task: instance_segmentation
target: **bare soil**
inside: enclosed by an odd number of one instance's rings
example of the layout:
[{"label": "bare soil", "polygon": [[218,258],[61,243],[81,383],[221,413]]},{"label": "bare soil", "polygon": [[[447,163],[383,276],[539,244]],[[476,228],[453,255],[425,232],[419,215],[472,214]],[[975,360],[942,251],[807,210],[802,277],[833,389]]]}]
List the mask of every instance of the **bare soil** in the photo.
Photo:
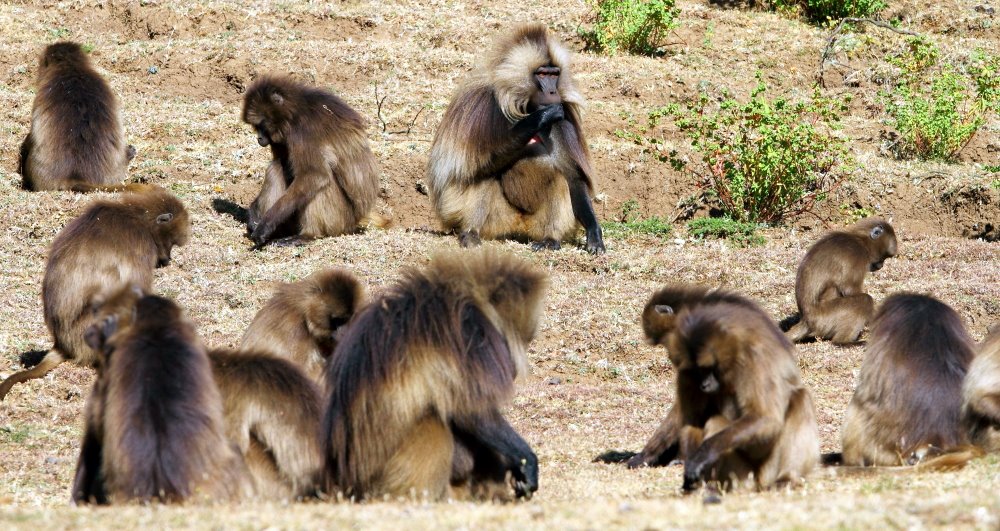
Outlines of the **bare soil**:
[{"label": "bare soil", "polygon": [[[809,95],[829,31],[763,11],[726,7],[727,2],[679,1],[681,26],[670,36],[664,57],[603,56],[585,52],[575,31],[589,13],[582,1],[558,0],[546,3],[421,0],[388,2],[105,1],[8,1],[0,5],[0,290],[0,377],[17,371],[19,353],[51,345],[41,314],[40,287],[48,246],[56,233],[92,199],[68,193],[28,193],[20,189],[16,152],[29,126],[38,53],[59,38],[83,42],[121,100],[129,140],[139,150],[130,167],[131,179],[165,185],[183,200],[192,214],[194,236],[169,267],[157,271],[155,289],[179,301],[210,346],[233,346],[277,282],[302,278],[319,267],[347,266],[376,294],[395,279],[400,267],[425,264],[433,252],[457,247],[454,236],[440,234],[427,197],[418,191],[433,134],[453,91],[496,35],[516,22],[544,21],[576,51],[574,74],[589,103],[584,122],[604,200],[596,206],[602,219],[616,218],[627,200],[637,201],[642,216],[674,216],[679,201],[695,193],[695,178],[672,169],[614,133],[644,119],[649,110],[694,94],[705,83],[747,95],[758,69],[775,94]],[[1000,316],[1000,191],[987,166],[999,164],[1000,124],[993,116],[953,165],[894,159],[889,148],[891,132],[876,96],[881,58],[904,41],[892,32],[864,27],[849,36],[859,44],[825,69],[826,94],[852,93],[853,99],[843,132],[861,169],[814,213],[764,231],[766,245],[743,249],[716,241],[691,241],[679,222],[672,238],[608,239],[608,254],[594,258],[569,245],[559,252],[533,253],[522,243],[492,242],[485,244],[517,254],[549,272],[551,281],[542,328],[529,353],[532,367],[508,413],[514,425],[536,449],[541,461],[541,489],[531,502],[503,506],[409,501],[364,504],[257,504],[217,507],[71,508],[67,503],[83,423],[80,413],[94,376],[90,370],[67,366],[14,389],[0,408],[0,526],[6,528],[267,527],[462,528],[891,527],[995,528],[1000,525],[1000,459],[991,455],[958,472],[836,479],[819,472],[801,488],[764,493],[734,492],[715,507],[681,495],[679,466],[636,471],[589,462],[601,450],[640,448],[670,406],[673,373],[665,353],[644,343],[637,314],[652,291],[668,282],[698,282],[738,290],[756,299],[778,320],[793,312],[796,263],[819,234],[869,212],[891,219],[901,239],[900,255],[868,279],[876,301],[902,289],[933,294],[957,309],[977,341]],[[395,228],[255,252],[226,205],[248,205],[257,191],[269,155],[239,118],[242,93],[256,75],[283,71],[336,92],[368,118],[371,144],[382,165],[380,211],[394,218]],[[979,0],[891,1],[886,16],[901,16],[905,27],[932,37],[950,58],[978,49],[1000,54],[998,19]],[[840,428],[864,349],[811,342],[798,348],[803,376],[816,397],[824,451],[838,450]],[[666,130],[667,146],[687,149],[682,136]]]}]

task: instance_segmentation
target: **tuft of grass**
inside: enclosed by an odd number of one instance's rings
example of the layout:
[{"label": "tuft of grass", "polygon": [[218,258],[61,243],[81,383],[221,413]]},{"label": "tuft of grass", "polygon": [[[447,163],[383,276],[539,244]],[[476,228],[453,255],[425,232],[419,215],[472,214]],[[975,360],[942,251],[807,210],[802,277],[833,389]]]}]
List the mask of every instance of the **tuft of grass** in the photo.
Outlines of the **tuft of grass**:
[{"label": "tuft of grass", "polygon": [[642,235],[665,239],[671,235],[673,228],[668,219],[655,216],[643,219],[639,214],[639,203],[631,198],[623,203],[620,216],[615,220],[604,221],[601,225],[606,237],[622,239]]},{"label": "tuft of grass", "polygon": [[699,240],[710,239],[724,239],[741,247],[747,247],[761,245],[766,242],[763,236],[757,234],[757,225],[753,223],[735,221],[726,217],[717,218],[700,218],[692,220],[687,223],[688,234],[692,237]]},{"label": "tuft of grass", "polygon": [[28,427],[22,425],[17,427],[7,426],[0,427],[0,439],[6,443],[17,444],[24,443],[28,438],[30,433]]}]

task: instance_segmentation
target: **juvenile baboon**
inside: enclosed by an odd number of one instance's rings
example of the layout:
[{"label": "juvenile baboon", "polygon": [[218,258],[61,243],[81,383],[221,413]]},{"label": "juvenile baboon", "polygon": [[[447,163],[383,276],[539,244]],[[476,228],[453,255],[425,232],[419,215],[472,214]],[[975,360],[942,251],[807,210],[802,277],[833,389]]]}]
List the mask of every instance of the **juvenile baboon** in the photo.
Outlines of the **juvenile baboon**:
[{"label": "juvenile baboon", "polygon": [[979,346],[977,354],[969,367],[963,387],[963,418],[972,443],[989,451],[1000,451],[1000,324],[997,324]]},{"label": "juvenile baboon", "polygon": [[963,381],[973,357],[973,343],[956,312],[932,296],[902,293],[887,297],[875,315],[856,389],[847,411],[842,434],[844,464],[858,466],[892,466],[909,464],[965,446],[970,441],[961,421]]},{"label": "juvenile baboon", "polygon": [[92,316],[91,300],[133,283],[145,291],[151,290],[154,268],[169,264],[172,247],[186,243],[190,232],[189,216],[182,203],[170,193],[158,187],[143,185],[141,191],[124,194],[116,201],[98,200],[91,202],[83,213],[68,223],[55,238],[50,248],[42,289],[43,307],[45,322],[54,339],[54,347],[36,361],[37,365],[13,375],[0,384],[0,401],[17,382],[41,377],[64,361],[71,360],[82,366],[93,366],[96,354],[85,342],[83,336]]},{"label": "juvenile baboon", "polygon": [[264,353],[232,351],[217,349],[209,352],[214,378],[221,394],[227,435],[240,449],[261,496],[274,499],[293,499],[315,495],[318,487],[323,460],[319,436],[322,402],[319,387],[291,362]]},{"label": "juvenile baboon", "polygon": [[800,264],[797,273],[795,290],[800,319],[787,333],[790,340],[797,342],[810,337],[830,339],[835,343],[851,343],[856,341],[874,313],[874,301],[864,290],[864,279],[867,272],[880,270],[885,259],[897,255],[897,238],[890,224],[880,218],[866,218],[844,231],[834,231],[825,235],[811,247]]},{"label": "juvenile baboon", "polygon": [[544,275],[511,256],[479,252],[436,256],[424,270],[406,269],[399,281],[356,315],[325,370],[329,401],[323,426],[326,464],[325,473],[327,492],[363,500],[379,496],[426,496],[436,500],[447,495],[449,483],[502,482],[510,472],[516,497],[530,497],[538,485],[538,460],[526,441],[510,426],[499,409],[512,396],[515,377],[527,371],[526,347],[536,332],[546,280]]},{"label": "juvenile baboon", "polygon": [[300,84],[288,78],[266,76],[257,80],[248,88],[244,101],[242,120],[255,128],[260,146],[270,146],[273,158],[266,171],[261,191],[248,210],[248,227],[251,239],[258,245],[263,245],[277,234],[315,238],[345,234],[368,222],[383,226],[389,221],[370,214],[379,193],[378,169],[366,137],[364,119],[340,98],[326,91]]},{"label": "juvenile baboon", "polygon": [[130,500],[176,502],[200,498],[232,500],[253,494],[253,485],[241,457],[225,436],[220,395],[213,380],[208,357],[191,324],[182,316],[180,308],[170,300],[152,295],[143,296],[140,287],[132,285],[124,288],[105,302],[97,302],[94,322],[84,333],[88,345],[96,352],[97,377],[85,408],[85,429],[71,496],[75,503],[122,503]]},{"label": "juvenile baboon", "polygon": [[581,126],[582,96],[573,85],[569,53],[541,23],[520,27],[498,42],[484,62],[458,91],[444,115],[431,149],[429,164],[429,191],[438,216],[446,228],[457,231],[462,247],[478,246],[481,238],[524,237],[534,240],[533,249],[559,249],[561,241],[573,237],[581,224],[585,230],[587,252],[597,254],[605,251],[602,232],[591,202],[594,185],[588,150]]},{"label": "juvenile baboon", "polygon": [[[667,465],[676,457],[684,460],[685,468],[683,488],[690,491],[703,480],[715,480],[727,487],[753,474],[757,488],[764,489],[778,484],[800,481],[819,460],[819,439],[811,395],[802,383],[792,346],[768,316],[748,299],[723,292],[710,292],[703,299],[689,298],[705,290],[670,287],[655,294],[646,307],[643,320],[647,336],[654,342],[666,346],[672,363],[677,370],[675,402],[667,417],[641,452],[629,460],[630,467]],[[598,457],[603,461],[619,461],[629,456],[613,452]],[[676,314],[671,302],[681,307]]]},{"label": "juvenile baboon", "polygon": [[31,190],[71,190],[83,192],[99,189],[115,190],[125,178],[128,163],[135,155],[135,148],[125,143],[118,103],[107,82],[93,69],[87,56],[79,44],[71,42],[58,42],[47,47],[40,58],[30,131],[21,146],[19,164],[23,188]]},{"label": "juvenile baboon", "polygon": [[292,361],[316,382],[321,381],[324,368],[337,343],[337,338],[343,332],[342,328],[365,303],[367,299],[363,285],[347,270],[330,268],[316,272],[301,281],[280,285],[271,298],[256,315],[242,338],[240,348],[246,350],[266,352]]}]

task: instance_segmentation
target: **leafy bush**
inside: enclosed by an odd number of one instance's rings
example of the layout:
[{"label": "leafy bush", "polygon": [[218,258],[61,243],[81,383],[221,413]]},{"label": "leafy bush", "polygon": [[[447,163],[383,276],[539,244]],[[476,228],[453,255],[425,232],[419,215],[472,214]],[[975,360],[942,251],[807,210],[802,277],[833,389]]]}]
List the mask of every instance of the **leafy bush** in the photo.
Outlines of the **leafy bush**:
[{"label": "leafy bush", "polygon": [[1000,111],[1000,56],[973,53],[968,64],[959,67],[952,61],[940,61],[940,52],[929,40],[918,37],[909,40],[907,48],[903,52],[891,54],[886,58],[889,62],[901,71],[892,88],[881,93],[886,109],[901,137],[901,143],[896,151],[900,157],[916,156],[923,159],[942,160],[954,160],[985,122],[987,114]]},{"label": "leafy bush", "polygon": [[878,13],[887,7],[885,0],[773,0],[769,3],[772,9],[780,12],[801,14],[812,22],[823,23],[847,17],[869,17]]},{"label": "leafy bush", "polygon": [[[841,182],[846,172],[846,150],[843,140],[831,134],[846,108],[847,100],[824,99],[816,91],[810,100],[792,102],[780,96],[772,100],[765,97],[766,86],[757,75],[758,82],[747,103],[740,103],[724,92],[718,106],[705,90],[695,101],[686,103],[683,109],[677,105],[669,105],[650,114],[650,127],[654,127],[663,116],[670,116],[680,130],[686,133],[701,161],[692,171],[717,199],[724,214],[737,221],[773,223],[788,216],[810,211],[816,201],[825,199],[827,193]],[[676,169],[686,168],[688,164],[671,151],[669,156],[660,158],[673,164]],[[659,139],[644,139],[653,144],[659,143]]]},{"label": "leafy bush", "polygon": [[604,236],[614,238],[624,238],[637,235],[647,235],[663,239],[669,237],[672,232],[672,226],[668,220],[655,216],[646,219],[642,219],[639,213],[639,204],[633,198],[624,202],[621,208],[621,214],[617,220],[604,221],[602,225]]},{"label": "leafy bush", "polygon": [[702,240],[707,238],[724,239],[742,247],[764,244],[765,240],[762,236],[756,234],[757,226],[751,223],[738,222],[726,217],[718,218],[700,218],[692,220],[687,223],[688,234],[693,238]]},{"label": "leafy bush", "polygon": [[677,25],[676,20],[679,13],[674,0],[587,0],[594,12],[592,29],[579,31],[581,37],[585,40],[588,49],[614,54],[620,51],[634,54],[651,55],[658,53],[660,44],[667,33]]}]

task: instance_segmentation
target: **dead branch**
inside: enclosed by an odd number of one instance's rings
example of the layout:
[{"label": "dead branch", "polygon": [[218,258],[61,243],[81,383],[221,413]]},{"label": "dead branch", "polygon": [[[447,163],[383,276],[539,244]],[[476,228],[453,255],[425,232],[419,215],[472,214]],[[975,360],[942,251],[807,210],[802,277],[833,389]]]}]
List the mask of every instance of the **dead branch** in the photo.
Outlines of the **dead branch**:
[{"label": "dead branch", "polygon": [[382,108],[385,101],[389,95],[379,96],[377,80],[374,84],[374,95],[376,106],[376,112],[378,120],[380,121],[383,133],[392,134],[404,134],[409,135],[419,116],[426,107],[427,106],[421,106],[410,121],[405,129],[390,131],[387,130],[388,125],[382,114]]},{"label": "dead branch", "polygon": [[886,22],[867,18],[846,17],[841,19],[829,37],[821,57],[817,81],[821,87],[826,88],[824,76],[825,76],[825,67],[833,52],[833,48],[840,33],[846,24],[866,23],[901,34],[919,37],[921,35],[909,30],[897,28]]}]

